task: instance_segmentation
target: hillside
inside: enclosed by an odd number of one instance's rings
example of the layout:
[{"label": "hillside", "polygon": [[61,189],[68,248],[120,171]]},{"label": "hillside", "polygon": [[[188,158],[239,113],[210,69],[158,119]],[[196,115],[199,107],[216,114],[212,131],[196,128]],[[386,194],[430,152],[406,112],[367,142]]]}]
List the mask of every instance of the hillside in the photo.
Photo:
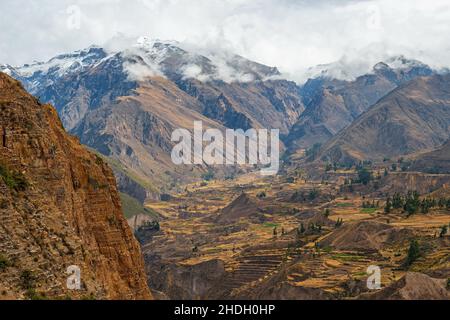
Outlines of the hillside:
[{"label": "hillside", "polygon": [[450,137],[450,75],[434,75],[436,76],[418,78],[400,87],[382,99],[329,142],[323,146],[318,158],[325,161],[346,163],[364,160],[379,160],[413,153],[419,151],[432,150],[442,145]]},{"label": "hillside", "polygon": [[[389,59],[385,62],[381,62],[375,65],[371,73],[360,76],[353,80],[336,80],[325,66],[324,71],[314,78],[309,80],[302,88],[301,93],[306,108],[290,132],[287,141],[289,148],[294,151],[299,148],[307,148],[317,143],[323,144],[349,125],[360,115],[397,87],[417,77],[430,75],[434,72],[428,66],[417,61],[407,59],[401,56]],[[332,65],[327,68],[333,69]]]},{"label": "hillside", "polygon": [[414,160],[411,170],[424,172],[431,173],[450,173],[450,139],[441,147],[436,150],[421,155]]},{"label": "hillside", "polygon": [[[134,238],[124,218],[112,171],[100,158],[89,152],[79,144],[78,140],[65,132],[55,110],[49,105],[43,105],[25,91],[19,83],[0,72],[0,249],[1,265],[0,290],[3,298],[36,299],[44,298],[145,299],[151,298],[146,282],[142,257],[138,243]],[[66,288],[68,266],[78,266],[81,271],[81,290],[71,291]]]}]

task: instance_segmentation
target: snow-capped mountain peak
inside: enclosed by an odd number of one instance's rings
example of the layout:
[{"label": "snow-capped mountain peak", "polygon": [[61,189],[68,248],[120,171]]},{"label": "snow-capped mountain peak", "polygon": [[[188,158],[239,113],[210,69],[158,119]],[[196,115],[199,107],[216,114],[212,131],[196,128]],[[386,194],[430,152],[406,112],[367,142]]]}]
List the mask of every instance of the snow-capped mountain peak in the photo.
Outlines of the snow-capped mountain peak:
[{"label": "snow-capped mountain peak", "polygon": [[400,56],[395,56],[388,58],[385,62],[390,68],[395,69],[401,70],[401,69],[405,70],[406,69],[417,68],[428,67],[427,65],[417,60],[413,59],[409,59],[402,55],[398,55]]},{"label": "snow-capped mountain peak", "polygon": [[106,52],[101,48],[97,46],[90,46],[92,47],[66,54],[62,54],[55,57],[46,62],[36,62],[32,64],[27,64],[17,69],[23,77],[30,77],[37,73],[41,73],[45,74],[52,73],[56,76],[62,76],[66,74],[79,71],[101,60],[106,56]]},{"label": "snow-capped mountain peak", "polygon": [[312,79],[319,78],[352,81],[361,76],[370,74],[385,73],[406,73],[411,72],[417,75],[428,75],[432,73],[431,67],[417,60],[409,59],[402,55],[390,57],[373,65],[369,62],[364,60],[351,60],[344,58],[335,62],[318,66],[308,69],[307,74],[308,78]]}]

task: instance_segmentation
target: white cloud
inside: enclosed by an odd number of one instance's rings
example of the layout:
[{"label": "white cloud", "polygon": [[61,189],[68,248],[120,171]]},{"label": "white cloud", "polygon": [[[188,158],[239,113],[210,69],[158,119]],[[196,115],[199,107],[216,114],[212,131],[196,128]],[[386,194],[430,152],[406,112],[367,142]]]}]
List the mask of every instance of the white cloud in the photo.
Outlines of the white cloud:
[{"label": "white cloud", "polygon": [[156,76],[161,74],[145,64],[136,63],[132,63],[126,62],[125,64],[124,62],[124,67],[127,72],[129,81],[144,81],[146,78]]},{"label": "white cloud", "polygon": [[[37,60],[45,60],[59,53],[75,50],[94,44],[102,44],[120,32],[129,36],[148,35],[153,38],[167,39],[193,43],[200,46],[227,50],[264,64],[275,66],[295,80],[303,80],[307,69],[311,66],[333,62],[342,58],[346,61],[358,60],[375,61],[392,54],[400,54],[423,61],[435,67],[450,66],[450,0],[373,0],[369,1],[303,0],[82,0],[41,0],[37,1],[19,0],[3,0],[1,5],[0,34],[0,63],[20,64]],[[74,5],[80,7],[79,28],[68,28],[68,21],[78,21],[72,15],[78,11],[66,9]],[[367,66],[360,66],[355,69],[363,69]]]}]

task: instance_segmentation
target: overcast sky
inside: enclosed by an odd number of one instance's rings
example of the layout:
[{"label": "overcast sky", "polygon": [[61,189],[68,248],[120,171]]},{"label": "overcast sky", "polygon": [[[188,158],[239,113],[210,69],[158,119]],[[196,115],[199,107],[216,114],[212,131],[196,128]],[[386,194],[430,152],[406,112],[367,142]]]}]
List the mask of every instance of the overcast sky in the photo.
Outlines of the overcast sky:
[{"label": "overcast sky", "polygon": [[450,0],[375,0],[371,1],[339,0],[133,0],[2,0],[0,6],[0,62],[15,65],[48,59],[57,54],[83,48],[93,44],[102,44],[119,33],[129,36],[145,35],[158,39],[185,41],[212,48],[224,48],[259,62],[278,67],[284,72],[293,74],[303,72],[307,67],[331,62],[344,57],[349,60],[362,59],[374,61],[386,55],[401,54],[422,60],[434,66],[450,66]]}]

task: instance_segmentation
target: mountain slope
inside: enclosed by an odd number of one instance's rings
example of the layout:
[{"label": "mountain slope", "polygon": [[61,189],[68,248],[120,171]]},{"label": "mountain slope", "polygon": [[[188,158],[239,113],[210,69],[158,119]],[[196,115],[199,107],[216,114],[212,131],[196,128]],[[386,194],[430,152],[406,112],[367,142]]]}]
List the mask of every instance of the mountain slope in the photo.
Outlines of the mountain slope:
[{"label": "mountain slope", "polygon": [[418,78],[400,87],[382,99],[368,111],[362,115],[323,147],[319,155],[320,159],[333,162],[351,162],[363,160],[382,159],[386,157],[393,157],[436,148],[443,144],[450,136],[450,75],[434,75],[436,76]]},{"label": "mountain slope", "polygon": [[171,140],[171,135],[174,130],[180,128],[193,129],[194,121],[202,121],[205,128],[225,129],[221,124],[211,120],[195,110],[200,108],[199,103],[167,79],[160,77],[155,77],[145,82],[141,82],[134,96],[122,97],[115,102],[90,111],[71,132],[80,137],[82,143],[91,147],[115,162],[114,168],[117,176],[124,174],[132,177],[147,189],[147,193],[154,193],[163,192],[165,187],[176,181],[191,182],[206,172],[207,168],[187,166],[177,166],[172,163],[171,156],[171,151],[174,144]]},{"label": "mountain slope", "polygon": [[421,155],[415,159],[410,169],[416,171],[431,173],[445,173],[450,174],[450,139],[441,147],[436,150]]},{"label": "mountain slope", "polygon": [[394,57],[385,63],[381,62],[375,65],[371,73],[357,77],[355,80],[339,80],[334,78],[325,70],[316,78],[310,79],[302,88],[303,99],[306,109],[291,130],[287,139],[287,144],[291,149],[306,148],[318,143],[323,144],[349,125],[361,114],[375,104],[380,99],[400,85],[420,76],[427,76],[434,73],[429,67],[417,61],[405,59],[404,57]]},{"label": "mountain slope", "polygon": [[194,120],[202,120],[206,127],[222,129],[277,128],[285,136],[304,109],[297,84],[273,77],[279,77],[278,69],[259,64],[233,54],[222,52],[201,52],[192,48],[186,48],[175,42],[159,41],[142,38],[135,45],[110,53],[99,47],[93,47],[73,53],[59,56],[46,63],[38,63],[17,68],[4,65],[3,69],[24,83],[25,87],[42,101],[54,103],[66,129],[80,138],[82,143],[94,149],[111,160],[121,190],[135,197],[141,198],[143,188],[147,190],[147,195],[154,198],[156,193],[167,192],[171,185],[199,179],[209,168],[199,168],[175,167],[170,160],[170,154],[173,144],[170,140],[172,130],[180,128],[192,129]]},{"label": "mountain slope", "polygon": [[[107,165],[99,158],[85,150],[76,139],[65,132],[55,110],[50,105],[42,105],[25,91],[18,82],[0,72],[0,254],[3,261],[0,280],[1,291],[9,298],[67,297],[78,298],[92,297],[98,299],[146,299],[151,297],[147,285],[140,249],[123,216],[113,174]],[[81,291],[68,290],[66,286],[67,268],[74,265],[81,269]]]}]

